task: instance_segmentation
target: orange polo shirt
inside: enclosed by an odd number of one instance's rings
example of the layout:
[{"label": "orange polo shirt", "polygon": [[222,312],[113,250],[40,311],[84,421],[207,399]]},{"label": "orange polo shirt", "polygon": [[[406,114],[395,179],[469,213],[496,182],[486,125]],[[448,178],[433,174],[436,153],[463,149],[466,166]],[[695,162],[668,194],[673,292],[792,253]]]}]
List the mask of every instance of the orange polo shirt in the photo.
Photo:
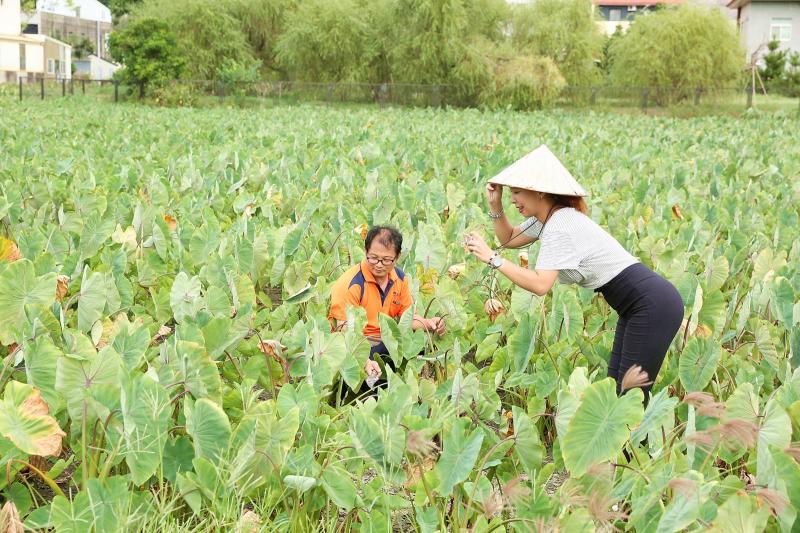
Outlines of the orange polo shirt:
[{"label": "orange polo shirt", "polygon": [[413,302],[405,273],[400,269],[395,267],[389,271],[389,279],[385,291],[381,289],[370,271],[367,262],[363,261],[347,270],[333,285],[331,291],[331,307],[328,317],[330,321],[337,320],[342,321],[346,320],[346,308],[351,305],[364,307],[366,311],[367,321],[363,334],[369,336],[380,337],[379,314],[383,313],[394,318],[400,317],[404,311],[410,307]]}]

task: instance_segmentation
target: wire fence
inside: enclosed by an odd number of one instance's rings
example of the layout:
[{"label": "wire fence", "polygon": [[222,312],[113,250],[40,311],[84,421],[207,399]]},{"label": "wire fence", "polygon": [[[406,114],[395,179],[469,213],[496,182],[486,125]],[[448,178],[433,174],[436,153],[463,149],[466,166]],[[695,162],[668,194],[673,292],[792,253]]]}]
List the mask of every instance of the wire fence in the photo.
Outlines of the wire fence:
[{"label": "wire fence", "polygon": [[[66,79],[38,78],[0,86],[0,97],[16,97],[20,100],[62,98],[79,96],[114,102],[146,100],[163,105],[209,106],[231,104],[245,106],[267,106],[305,102],[368,104],[423,107],[464,106],[462,98],[452,86],[396,83],[373,84],[365,83],[325,83],[286,81],[263,81],[227,83],[217,80],[177,80],[156,86],[125,83],[115,80]],[[800,112],[800,98],[765,93],[760,86],[756,92],[749,87],[707,89],[695,87],[625,87],[601,86],[573,86],[564,88],[555,99],[545,103],[544,107],[569,108],[594,108],[600,110],[622,110],[655,114],[668,109],[672,111],[684,109],[687,113],[707,111],[740,112],[752,107],[773,111],[783,110]]]}]

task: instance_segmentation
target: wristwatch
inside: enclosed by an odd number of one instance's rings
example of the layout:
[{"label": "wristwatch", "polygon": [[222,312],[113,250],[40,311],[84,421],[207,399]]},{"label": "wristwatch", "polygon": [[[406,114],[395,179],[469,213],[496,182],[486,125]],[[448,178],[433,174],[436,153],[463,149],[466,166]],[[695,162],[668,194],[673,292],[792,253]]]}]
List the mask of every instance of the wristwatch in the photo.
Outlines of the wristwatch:
[{"label": "wristwatch", "polygon": [[496,256],[491,257],[488,262],[489,266],[493,269],[497,269],[501,267],[504,263],[505,262],[504,258],[499,255],[494,255]]}]

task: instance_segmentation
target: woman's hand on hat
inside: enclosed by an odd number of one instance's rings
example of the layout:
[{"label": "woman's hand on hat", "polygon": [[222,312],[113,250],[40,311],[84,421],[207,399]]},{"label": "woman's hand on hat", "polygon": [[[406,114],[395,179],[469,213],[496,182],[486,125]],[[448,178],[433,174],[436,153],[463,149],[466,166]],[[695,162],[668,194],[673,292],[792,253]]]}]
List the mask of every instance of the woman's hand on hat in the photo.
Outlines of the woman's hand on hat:
[{"label": "woman's hand on hat", "polygon": [[495,255],[494,251],[490,248],[482,237],[476,232],[471,232],[466,237],[466,247],[468,252],[472,254],[481,261],[488,264],[489,259]]},{"label": "woman's hand on hat", "polygon": [[487,183],[486,188],[486,194],[488,202],[493,211],[498,212],[502,210],[502,204],[503,186],[498,184]]}]

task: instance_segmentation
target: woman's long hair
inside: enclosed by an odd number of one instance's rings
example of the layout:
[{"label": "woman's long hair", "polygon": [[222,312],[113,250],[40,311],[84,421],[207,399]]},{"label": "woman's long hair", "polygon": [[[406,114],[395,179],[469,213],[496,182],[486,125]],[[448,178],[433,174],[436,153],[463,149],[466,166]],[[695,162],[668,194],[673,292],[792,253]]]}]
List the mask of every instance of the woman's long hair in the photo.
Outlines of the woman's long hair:
[{"label": "woman's long hair", "polygon": [[584,214],[588,214],[588,206],[582,197],[575,196],[548,194],[556,206],[563,207],[570,207]]}]

